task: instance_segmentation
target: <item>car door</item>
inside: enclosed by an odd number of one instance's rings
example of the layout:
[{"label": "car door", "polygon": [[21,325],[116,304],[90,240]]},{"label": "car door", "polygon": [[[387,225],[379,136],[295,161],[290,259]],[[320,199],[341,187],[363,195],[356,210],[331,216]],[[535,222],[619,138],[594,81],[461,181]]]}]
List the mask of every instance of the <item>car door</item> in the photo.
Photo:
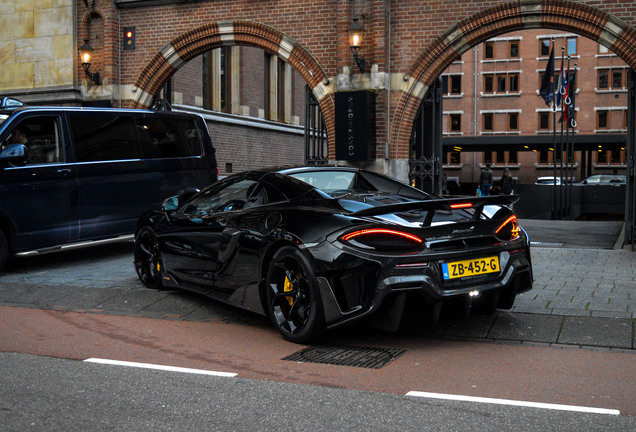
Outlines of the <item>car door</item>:
[{"label": "car door", "polygon": [[241,235],[241,230],[234,225],[236,213],[243,209],[249,195],[250,188],[257,181],[240,177],[236,177],[219,182],[170,215],[171,229],[159,233],[159,240],[161,244],[164,267],[180,284],[204,294],[211,294],[222,299],[229,299],[231,292],[223,288],[222,284],[217,284],[218,279],[236,259]]},{"label": "car door", "polygon": [[227,214],[227,219],[224,239],[227,245],[224,249],[221,265],[218,270],[214,288],[215,292],[227,297],[233,303],[252,310],[259,310],[261,306],[259,301],[258,288],[261,278],[261,259],[264,251],[271,241],[270,234],[277,229],[281,219],[278,204],[286,200],[285,196],[270,184],[262,181],[251,186],[247,200],[243,207]]},{"label": "car door", "polygon": [[24,165],[4,164],[0,165],[0,210],[11,222],[15,232],[14,245],[16,251],[40,249],[77,241],[78,223],[78,188],[75,167],[68,157],[70,153],[61,116],[49,113],[27,116],[6,128],[0,138],[3,144],[10,144],[12,129],[21,128],[26,132],[27,140],[24,144],[27,149],[28,159]]}]

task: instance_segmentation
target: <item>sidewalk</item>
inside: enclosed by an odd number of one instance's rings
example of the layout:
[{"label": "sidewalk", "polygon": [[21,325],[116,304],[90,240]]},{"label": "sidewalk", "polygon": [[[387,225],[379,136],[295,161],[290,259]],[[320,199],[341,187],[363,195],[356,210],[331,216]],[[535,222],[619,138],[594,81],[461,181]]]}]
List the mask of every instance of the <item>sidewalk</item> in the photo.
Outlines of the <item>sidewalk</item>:
[{"label": "sidewalk", "polygon": [[[636,253],[628,249],[600,249],[593,246],[600,244],[593,236],[604,237],[606,244],[615,244],[617,235],[615,223],[585,223],[575,228],[579,234],[568,237],[570,222],[560,227],[561,221],[541,221],[527,226],[532,239],[541,244],[531,247],[535,280],[533,290],[518,296],[512,311],[499,311],[493,316],[471,315],[466,321],[441,323],[436,329],[423,329],[417,333],[422,337],[450,338],[565,347],[588,347],[594,349],[628,350],[633,353],[636,316]],[[142,316],[153,318],[203,321],[213,318],[244,324],[267,325],[267,321],[260,317],[193,294],[177,291],[158,291],[146,289],[138,280],[132,264],[132,245],[128,243],[78,251],[66,252],[49,257],[24,258],[13,263],[0,276],[0,306],[9,306]],[[584,246],[560,247],[578,236]],[[561,232],[566,238],[557,238]],[[589,233],[587,240],[581,234]],[[559,247],[545,246],[556,243]]]}]

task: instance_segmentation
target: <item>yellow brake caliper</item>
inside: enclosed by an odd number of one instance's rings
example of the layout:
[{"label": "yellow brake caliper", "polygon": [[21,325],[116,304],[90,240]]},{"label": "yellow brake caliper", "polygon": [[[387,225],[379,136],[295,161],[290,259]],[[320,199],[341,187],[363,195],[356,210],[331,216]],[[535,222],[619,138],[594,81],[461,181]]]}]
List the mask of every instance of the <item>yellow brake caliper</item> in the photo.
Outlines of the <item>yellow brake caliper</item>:
[{"label": "yellow brake caliper", "polygon": [[[293,290],[293,283],[289,280],[288,276],[286,276],[284,282],[284,292],[289,292]],[[287,300],[290,306],[293,305],[294,299],[293,301],[293,297],[289,296],[286,296],[286,300]],[[292,271],[290,273],[293,275]]]}]

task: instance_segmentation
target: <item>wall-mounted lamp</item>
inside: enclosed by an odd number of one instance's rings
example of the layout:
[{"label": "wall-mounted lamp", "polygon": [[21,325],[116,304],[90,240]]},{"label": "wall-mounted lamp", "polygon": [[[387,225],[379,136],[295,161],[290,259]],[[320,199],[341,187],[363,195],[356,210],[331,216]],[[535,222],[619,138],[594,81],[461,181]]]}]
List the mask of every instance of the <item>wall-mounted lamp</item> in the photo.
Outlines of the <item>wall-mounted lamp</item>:
[{"label": "wall-mounted lamp", "polygon": [[89,44],[86,38],[83,45],[79,48],[79,52],[81,60],[81,64],[86,76],[93,82],[97,85],[101,84],[100,83],[100,76],[99,72],[91,73],[89,70],[91,65],[91,61],[93,49]]},{"label": "wall-mounted lamp", "polygon": [[348,30],[350,48],[353,54],[353,58],[361,73],[363,73],[365,68],[365,59],[359,55],[360,50],[362,41],[364,34],[364,30],[362,26],[359,22],[359,17],[354,17],[352,23]]}]

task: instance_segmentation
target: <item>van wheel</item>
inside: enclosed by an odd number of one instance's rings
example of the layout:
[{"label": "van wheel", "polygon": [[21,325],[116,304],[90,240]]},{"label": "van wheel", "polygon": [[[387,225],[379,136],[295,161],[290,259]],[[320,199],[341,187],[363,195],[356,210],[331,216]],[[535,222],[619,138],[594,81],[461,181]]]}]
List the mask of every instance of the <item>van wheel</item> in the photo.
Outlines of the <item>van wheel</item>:
[{"label": "van wheel", "polygon": [[8,247],[8,243],[6,237],[2,231],[0,231],[0,269],[1,271],[4,267],[6,263],[9,254]]},{"label": "van wheel", "polygon": [[159,290],[162,286],[162,262],[156,234],[152,228],[146,226],[139,231],[135,239],[134,258],[135,269],[139,278],[146,287]]}]

